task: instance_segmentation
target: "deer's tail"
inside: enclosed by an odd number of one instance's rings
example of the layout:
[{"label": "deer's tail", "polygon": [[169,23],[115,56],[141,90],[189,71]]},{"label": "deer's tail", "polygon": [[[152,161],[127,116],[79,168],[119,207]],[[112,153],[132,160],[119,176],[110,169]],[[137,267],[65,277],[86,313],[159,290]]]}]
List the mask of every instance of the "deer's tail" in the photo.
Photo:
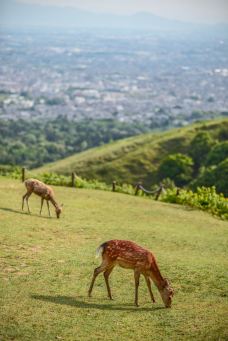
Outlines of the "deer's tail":
[{"label": "deer's tail", "polygon": [[105,247],[107,243],[105,242],[106,243],[102,243],[96,250],[96,258],[97,258],[101,255],[102,255],[105,249]]}]

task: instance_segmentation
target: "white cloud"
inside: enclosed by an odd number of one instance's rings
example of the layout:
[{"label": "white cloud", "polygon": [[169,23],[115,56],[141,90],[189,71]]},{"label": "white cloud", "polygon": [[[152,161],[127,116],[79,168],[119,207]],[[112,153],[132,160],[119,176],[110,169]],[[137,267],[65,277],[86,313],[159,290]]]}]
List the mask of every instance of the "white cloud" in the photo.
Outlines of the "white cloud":
[{"label": "white cloud", "polygon": [[150,12],[165,17],[190,21],[201,22],[228,22],[228,0],[16,0],[19,2],[33,3],[45,5],[72,6],[81,9],[99,12],[108,12],[120,14],[132,14],[138,12]]}]

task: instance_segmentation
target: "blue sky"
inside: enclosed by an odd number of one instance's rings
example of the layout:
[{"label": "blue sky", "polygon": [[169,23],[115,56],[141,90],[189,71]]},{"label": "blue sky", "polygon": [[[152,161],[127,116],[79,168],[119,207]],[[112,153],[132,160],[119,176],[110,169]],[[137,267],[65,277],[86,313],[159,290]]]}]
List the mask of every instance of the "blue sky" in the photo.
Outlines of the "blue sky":
[{"label": "blue sky", "polygon": [[[80,9],[103,13],[106,12],[120,14],[133,14],[137,12],[147,12],[168,18],[177,19],[185,21],[211,23],[224,22],[228,22],[228,0],[17,0],[18,3],[32,3],[36,4],[75,7]],[[4,2],[8,0],[0,0]]]}]

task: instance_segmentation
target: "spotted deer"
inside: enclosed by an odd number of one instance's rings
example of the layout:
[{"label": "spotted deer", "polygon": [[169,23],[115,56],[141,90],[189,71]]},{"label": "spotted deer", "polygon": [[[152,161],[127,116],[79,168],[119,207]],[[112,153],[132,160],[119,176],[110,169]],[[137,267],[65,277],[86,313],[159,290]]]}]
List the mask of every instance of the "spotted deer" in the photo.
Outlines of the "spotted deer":
[{"label": "spotted deer", "polygon": [[46,200],[49,214],[50,217],[50,214],[49,201],[52,203],[55,208],[55,210],[57,218],[59,218],[62,211],[62,206],[64,205],[58,205],[54,197],[54,193],[52,188],[51,187],[36,179],[27,179],[24,183],[27,190],[27,192],[23,195],[22,200],[22,211],[24,208],[24,200],[26,199],[27,204],[28,212],[31,213],[29,207],[28,200],[32,193],[34,193],[39,196],[41,197],[41,201],[40,216],[41,214],[44,200]]},{"label": "spotted deer", "polygon": [[138,291],[140,275],[142,274],[145,278],[146,282],[152,302],[155,302],[151,287],[151,278],[157,288],[165,305],[167,308],[171,307],[172,299],[174,292],[167,279],[162,277],[155,258],[151,252],[131,241],[123,240],[110,240],[100,245],[97,250],[97,253],[102,255],[102,262],[100,266],[95,269],[88,293],[89,297],[91,297],[92,290],[97,276],[102,272],[103,272],[109,298],[112,299],[111,290],[109,284],[109,276],[116,265],[125,268],[134,270],[135,286],[135,305],[138,306]]}]

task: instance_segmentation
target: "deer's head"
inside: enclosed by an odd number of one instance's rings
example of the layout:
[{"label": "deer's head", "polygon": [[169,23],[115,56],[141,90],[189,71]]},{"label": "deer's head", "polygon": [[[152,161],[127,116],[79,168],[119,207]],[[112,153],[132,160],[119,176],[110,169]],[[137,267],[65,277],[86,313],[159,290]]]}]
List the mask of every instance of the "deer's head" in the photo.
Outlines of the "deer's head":
[{"label": "deer's head", "polygon": [[56,210],[56,216],[59,220],[60,216],[60,213],[61,215],[63,205],[59,205],[61,206],[56,207],[55,212]]},{"label": "deer's head", "polygon": [[168,280],[166,279],[164,279],[164,284],[162,288],[160,289],[159,289],[161,296],[166,308],[170,308],[172,303],[172,298],[174,294],[174,291],[171,286]]}]

